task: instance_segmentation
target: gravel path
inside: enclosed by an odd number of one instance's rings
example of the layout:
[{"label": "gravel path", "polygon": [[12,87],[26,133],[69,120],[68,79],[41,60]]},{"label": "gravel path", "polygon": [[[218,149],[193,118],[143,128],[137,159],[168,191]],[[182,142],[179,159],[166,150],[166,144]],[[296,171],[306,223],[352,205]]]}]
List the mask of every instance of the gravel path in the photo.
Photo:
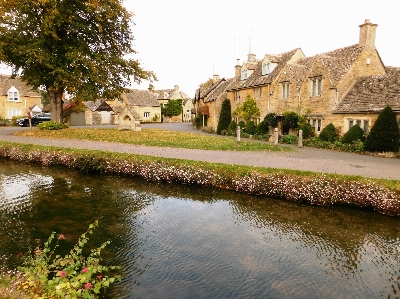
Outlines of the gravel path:
[{"label": "gravel path", "polygon": [[[235,165],[243,165],[297,170],[352,175],[357,175],[367,177],[400,180],[400,159],[392,158],[386,158],[311,148],[307,147],[299,148],[294,146],[295,151],[282,153],[270,152],[250,152],[216,151],[154,147],[143,146],[118,143],[61,139],[28,137],[14,136],[11,133],[17,130],[25,130],[29,128],[0,128],[0,141],[5,141],[71,148],[89,149],[116,152],[182,159],[202,161]],[[194,129],[190,123],[177,123],[175,124],[156,124],[142,125],[142,127],[153,127],[178,131],[191,132],[202,134],[208,134]],[[101,126],[104,127],[116,127],[114,126]]]}]

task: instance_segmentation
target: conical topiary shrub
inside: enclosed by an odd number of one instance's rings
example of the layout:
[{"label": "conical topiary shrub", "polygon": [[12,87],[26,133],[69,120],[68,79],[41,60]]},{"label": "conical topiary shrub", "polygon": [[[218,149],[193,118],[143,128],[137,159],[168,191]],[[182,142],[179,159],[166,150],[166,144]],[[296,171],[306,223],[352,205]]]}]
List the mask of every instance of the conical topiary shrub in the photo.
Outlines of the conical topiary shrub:
[{"label": "conical topiary shrub", "polygon": [[352,141],[363,140],[364,135],[364,131],[360,128],[360,126],[356,124],[357,125],[352,126],[349,131],[346,132],[341,139],[341,142],[350,144],[354,142]]},{"label": "conical topiary shrub", "polygon": [[217,128],[217,134],[222,134],[220,133],[224,130],[227,130],[229,125],[230,124],[232,119],[231,114],[231,105],[230,100],[226,98],[222,103],[220,115]]},{"label": "conical topiary shrub", "polygon": [[399,127],[396,121],[396,116],[391,107],[387,105],[380,113],[378,117],[366,139],[365,148],[367,151],[380,152],[386,151],[397,152],[399,151],[400,137]]},{"label": "conical topiary shrub", "polygon": [[325,128],[324,127],[320,133],[319,138],[324,141],[333,142],[338,139],[339,136],[336,130],[336,129],[332,123],[330,123]]}]

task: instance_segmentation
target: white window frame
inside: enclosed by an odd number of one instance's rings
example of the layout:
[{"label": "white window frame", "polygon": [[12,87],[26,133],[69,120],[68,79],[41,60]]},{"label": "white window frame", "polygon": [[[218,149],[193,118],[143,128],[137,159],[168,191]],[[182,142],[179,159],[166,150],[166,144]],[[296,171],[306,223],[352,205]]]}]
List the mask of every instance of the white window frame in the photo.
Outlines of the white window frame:
[{"label": "white window frame", "polygon": [[316,77],[309,79],[312,81],[310,82],[311,94],[310,92],[311,97],[315,97],[323,95],[322,94],[322,77]]},{"label": "white window frame", "polygon": [[19,96],[19,92],[13,85],[8,91],[8,101],[17,102],[19,102],[20,101]]},{"label": "white window frame", "polygon": [[322,118],[307,118],[308,122],[314,130],[315,133],[320,133],[322,129]]},{"label": "white window frame", "polygon": [[144,118],[149,118],[150,116],[150,112],[144,112]]},{"label": "white window frame", "polygon": [[8,119],[12,119],[12,117],[17,116],[22,116],[22,110],[18,109],[8,109]]},{"label": "white window frame", "polygon": [[365,118],[360,118],[354,117],[356,118],[346,118],[345,121],[345,129],[347,129],[347,131],[346,132],[352,128],[355,124],[358,124],[362,130],[366,133],[368,133],[370,129],[370,120]]},{"label": "white window frame", "polygon": [[239,102],[240,100],[240,95],[239,91],[235,91],[234,94],[234,101]]},{"label": "white window frame", "polygon": [[281,96],[282,99],[289,99],[290,95],[290,82],[288,81],[281,83],[281,87],[282,91]]}]

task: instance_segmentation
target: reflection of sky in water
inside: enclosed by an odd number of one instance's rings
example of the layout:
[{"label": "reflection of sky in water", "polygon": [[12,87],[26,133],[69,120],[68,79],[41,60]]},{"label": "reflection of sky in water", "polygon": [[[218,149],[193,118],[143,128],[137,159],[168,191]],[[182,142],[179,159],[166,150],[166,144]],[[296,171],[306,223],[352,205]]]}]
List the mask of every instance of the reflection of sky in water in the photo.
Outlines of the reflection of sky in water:
[{"label": "reflection of sky in water", "polygon": [[18,209],[18,206],[26,204],[31,204],[26,202],[29,199],[33,189],[39,188],[43,189],[52,184],[53,182],[53,178],[49,176],[42,176],[42,175],[27,173],[29,174],[19,174],[10,176],[6,176],[0,175],[0,209],[2,210],[6,209],[12,211]]}]

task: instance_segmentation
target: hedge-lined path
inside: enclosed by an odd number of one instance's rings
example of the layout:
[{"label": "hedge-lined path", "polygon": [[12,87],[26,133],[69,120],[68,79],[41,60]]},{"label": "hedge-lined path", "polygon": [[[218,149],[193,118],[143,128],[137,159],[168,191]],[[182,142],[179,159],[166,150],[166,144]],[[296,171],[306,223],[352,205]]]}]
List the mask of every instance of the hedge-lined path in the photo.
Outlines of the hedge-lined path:
[{"label": "hedge-lined path", "polygon": [[[118,143],[104,142],[84,140],[62,139],[29,137],[15,136],[11,134],[17,130],[29,130],[29,128],[0,128],[0,141],[42,145],[60,147],[86,149],[107,151],[163,157],[221,163],[227,164],[277,168],[349,175],[357,175],[367,177],[400,180],[400,159],[379,157],[305,147],[301,148],[294,146],[295,151],[291,152],[270,152],[216,151],[143,146]],[[141,125],[145,128],[148,127],[204,134],[206,133],[194,129],[190,123],[176,123],[174,124],[165,124]],[[101,126],[104,127],[116,127],[114,126]]]}]

